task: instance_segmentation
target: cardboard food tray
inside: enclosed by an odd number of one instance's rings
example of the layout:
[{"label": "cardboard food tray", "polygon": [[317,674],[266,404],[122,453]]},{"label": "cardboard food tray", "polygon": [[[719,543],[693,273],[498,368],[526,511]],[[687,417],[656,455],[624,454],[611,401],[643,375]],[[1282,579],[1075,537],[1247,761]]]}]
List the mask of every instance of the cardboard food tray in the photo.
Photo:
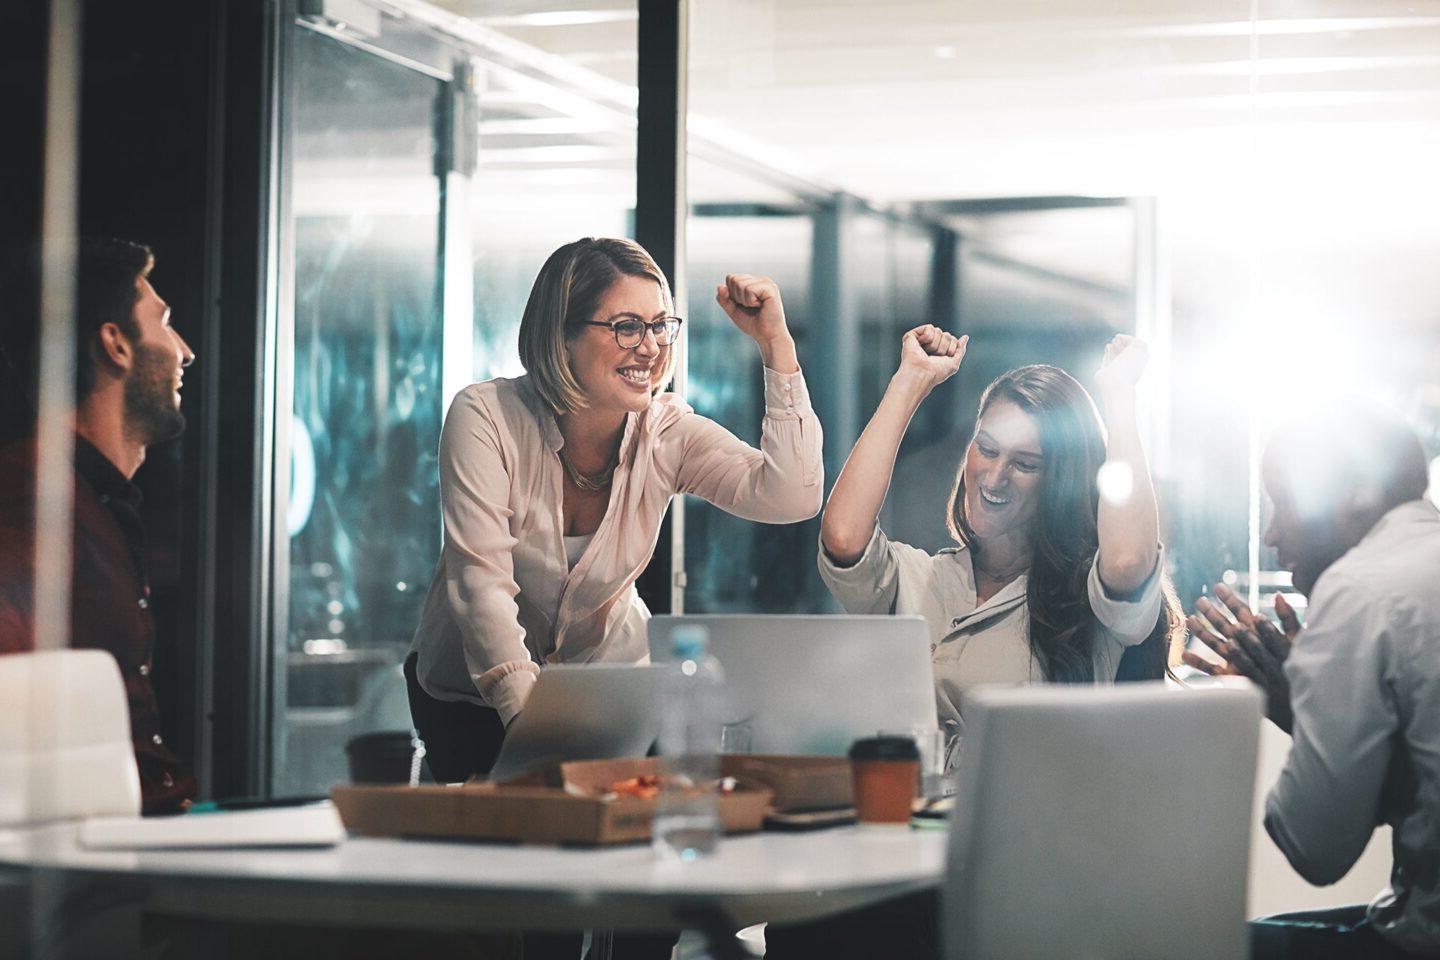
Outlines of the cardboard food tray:
[{"label": "cardboard food tray", "polygon": [[773,790],[772,809],[780,814],[852,807],[854,802],[850,762],[844,757],[796,755],[726,755],[721,758],[721,774],[764,784]]},{"label": "cardboard food tray", "polygon": [[[602,845],[649,840],[655,800],[608,793],[609,786],[617,781],[658,772],[657,759],[571,762],[507,783],[472,782],[461,786],[338,786],[330,794],[348,831],[365,836],[448,838],[554,844]],[[756,782],[741,781],[734,792],[721,798],[721,818],[726,833],[759,831],[771,800],[772,790]]]}]

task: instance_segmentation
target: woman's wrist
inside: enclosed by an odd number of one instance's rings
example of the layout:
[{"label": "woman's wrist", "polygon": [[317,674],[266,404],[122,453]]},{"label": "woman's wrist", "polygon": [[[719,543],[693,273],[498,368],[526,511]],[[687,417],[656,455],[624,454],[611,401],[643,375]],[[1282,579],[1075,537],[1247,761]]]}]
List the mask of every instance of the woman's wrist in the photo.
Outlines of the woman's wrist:
[{"label": "woman's wrist", "polygon": [[1108,420],[1118,415],[1133,415],[1136,407],[1136,389],[1134,385],[1126,384],[1100,386],[1097,391],[1101,409]]},{"label": "woman's wrist", "polygon": [[765,339],[756,338],[755,342],[759,348],[764,366],[780,374],[794,374],[800,371],[794,339],[786,330],[777,336]]},{"label": "woman's wrist", "polygon": [[911,406],[912,410],[918,407],[933,389],[933,383],[925,374],[902,367],[891,377],[887,393]]}]

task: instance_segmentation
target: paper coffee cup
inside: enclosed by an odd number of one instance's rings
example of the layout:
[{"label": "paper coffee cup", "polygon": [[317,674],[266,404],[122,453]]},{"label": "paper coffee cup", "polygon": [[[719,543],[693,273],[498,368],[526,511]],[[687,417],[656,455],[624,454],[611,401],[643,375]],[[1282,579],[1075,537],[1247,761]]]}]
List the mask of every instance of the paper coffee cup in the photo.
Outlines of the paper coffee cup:
[{"label": "paper coffee cup", "polygon": [[908,824],[913,802],[919,791],[921,766],[919,752],[914,740],[906,737],[881,736],[856,740],[849,751],[857,818],[862,823]]}]

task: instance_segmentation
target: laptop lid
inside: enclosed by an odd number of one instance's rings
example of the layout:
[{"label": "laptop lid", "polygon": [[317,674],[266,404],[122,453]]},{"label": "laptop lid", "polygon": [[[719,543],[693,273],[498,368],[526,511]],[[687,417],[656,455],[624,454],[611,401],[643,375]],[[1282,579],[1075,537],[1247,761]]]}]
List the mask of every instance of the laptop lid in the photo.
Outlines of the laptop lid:
[{"label": "laptop lid", "polygon": [[536,768],[565,761],[644,757],[658,735],[656,667],[646,664],[584,664],[544,666],[523,710],[511,721],[489,779],[498,781],[512,778]]},{"label": "laptop lid", "polygon": [[676,626],[695,623],[708,629],[710,653],[719,660],[725,673],[724,722],[750,726],[753,753],[843,755],[855,739],[874,736],[877,732],[935,728],[937,722],[929,627],[919,616],[835,616],[697,615],[693,616],[655,616],[649,623],[648,633],[652,662],[671,661],[671,636]]}]

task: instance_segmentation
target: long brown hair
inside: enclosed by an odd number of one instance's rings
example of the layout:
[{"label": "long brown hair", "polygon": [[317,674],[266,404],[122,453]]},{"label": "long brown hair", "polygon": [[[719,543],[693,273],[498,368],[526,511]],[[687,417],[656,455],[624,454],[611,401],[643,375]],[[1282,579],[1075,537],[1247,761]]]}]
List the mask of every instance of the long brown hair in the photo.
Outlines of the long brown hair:
[{"label": "long brown hair", "polygon": [[[981,398],[977,420],[996,402],[1009,401],[1036,420],[1044,459],[1027,592],[1030,647],[1051,682],[1092,683],[1098,622],[1090,606],[1087,583],[1098,547],[1098,472],[1106,457],[1106,433],[1093,399],[1079,382],[1058,367],[1040,364],[1012,369],[988,385]],[[1124,651],[1115,680],[1157,679],[1169,673],[1173,647],[1184,637],[1179,601],[1167,575],[1162,571],[1162,609],[1149,636],[1140,644]],[[974,541],[964,514],[965,483],[963,460],[948,505],[947,524],[952,536],[963,545]]]}]

